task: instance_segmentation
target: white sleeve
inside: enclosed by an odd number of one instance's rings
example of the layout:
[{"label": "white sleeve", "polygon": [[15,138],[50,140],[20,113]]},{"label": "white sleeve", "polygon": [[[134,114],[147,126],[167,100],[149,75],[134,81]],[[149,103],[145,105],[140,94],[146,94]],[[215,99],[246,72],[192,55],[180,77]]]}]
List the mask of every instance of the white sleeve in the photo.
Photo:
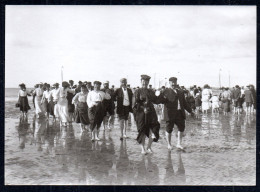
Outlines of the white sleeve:
[{"label": "white sleeve", "polygon": [[55,95],[52,97],[54,97],[54,101],[57,101],[59,99],[60,91],[60,87],[57,91],[56,93],[55,91]]},{"label": "white sleeve", "polygon": [[95,104],[96,103],[92,101],[92,99],[91,94],[92,96],[91,92],[90,92],[87,97],[87,104],[89,108],[93,107]]},{"label": "white sleeve", "polygon": [[68,92],[73,93],[71,94],[75,94],[75,89],[69,89],[68,87]]},{"label": "white sleeve", "polygon": [[72,104],[77,104],[78,102],[79,93],[78,93],[73,97],[72,102]]}]

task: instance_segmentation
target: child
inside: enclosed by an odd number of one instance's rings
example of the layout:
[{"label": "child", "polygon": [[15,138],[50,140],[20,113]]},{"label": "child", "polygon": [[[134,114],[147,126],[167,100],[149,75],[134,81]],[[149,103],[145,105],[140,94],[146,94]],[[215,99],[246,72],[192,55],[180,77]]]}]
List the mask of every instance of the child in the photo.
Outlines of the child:
[{"label": "child", "polygon": [[219,99],[217,95],[214,95],[210,100],[212,103],[212,113],[216,112],[219,113]]}]

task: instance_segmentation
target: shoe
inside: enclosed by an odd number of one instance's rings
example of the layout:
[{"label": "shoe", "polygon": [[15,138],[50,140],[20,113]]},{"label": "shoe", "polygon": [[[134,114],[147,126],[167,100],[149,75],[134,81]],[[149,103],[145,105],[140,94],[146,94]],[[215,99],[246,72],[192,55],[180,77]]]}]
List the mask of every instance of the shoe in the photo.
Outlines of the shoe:
[{"label": "shoe", "polygon": [[122,136],[125,138],[127,138],[126,134]]}]

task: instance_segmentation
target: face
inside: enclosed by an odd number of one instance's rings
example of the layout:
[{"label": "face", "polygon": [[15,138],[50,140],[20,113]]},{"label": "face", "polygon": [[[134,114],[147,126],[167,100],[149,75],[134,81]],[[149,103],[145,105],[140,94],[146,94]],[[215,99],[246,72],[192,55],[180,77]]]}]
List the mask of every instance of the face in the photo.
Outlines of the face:
[{"label": "face", "polygon": [[127,81],[123,81],[122,83],[121,81],[121,86],[124,87],[126,87],[127,83]]},{"label": "face", "polygon": [[171,87],[176,87],[177,85],[177,81],[169,81],[170,88]]},{"label": "face", "polygon": [[143,88],[147,88],[148,84],[149,84],[149,80],[146,80],[142,79],[141,82],[141,84]]},{"label": "face", "polygon": [[69,82],[72,87],[74,84],[74,83],[75,82],[71,81]]},{"label": "face", "polygon": [[104,84],[104,88],[109,88],[109,84]]},{"label": "face", "polygon": [[101,85],[99,84],[94,84],[94,89],[96,90],[100,90]]},{"label": "face", "polygon": [[81,92],[86,92],[87,90],[87,88],[83,87],[81,87]]}]

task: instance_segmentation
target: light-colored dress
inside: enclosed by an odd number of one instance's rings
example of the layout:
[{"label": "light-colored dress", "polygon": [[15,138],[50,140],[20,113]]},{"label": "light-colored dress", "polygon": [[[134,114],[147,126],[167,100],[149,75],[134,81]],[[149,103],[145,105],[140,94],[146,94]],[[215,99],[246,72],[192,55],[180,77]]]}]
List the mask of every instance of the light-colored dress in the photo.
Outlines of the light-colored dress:
[{"label": "light-colored dress", "polygon": [[41,101],[43,96],[43,89],[39,88],[36,88],[33,93],[34,94],[36,94],[35,99],[35,110],[36,114],[40,116],[40,115],[44,115],[45,111],[43,105],[41,105]]},{"label": "light-colored dress", "polygon": [[54,108],[54,113],[56,118],[57,117],[59,118],[61,122],[65,123],[69,121],[68,105],[68,101],[66,97],[67,97],[67,92],[75,93],[74,92],[74,90],[67,88],[60,87],[56,92],[55,96],[52,98],[54,98],[54,102],[57,101],[57,103]]},{"label": "light-colored dress", "polygon": [[219,98],[216,96],[214,96],[209,100],[212,101],[212,108],[214,109],[219,108]]},{"label": "light-colored dress", "polygon": [[210,109],[210,103],[209,99],[210,101],[210,96],[212,93],[212,91],[211,90],[206,88],[206,90],[205,88],[202,92],[202,100],[201,98],[202,102],[202,110],[206,110]]}]

